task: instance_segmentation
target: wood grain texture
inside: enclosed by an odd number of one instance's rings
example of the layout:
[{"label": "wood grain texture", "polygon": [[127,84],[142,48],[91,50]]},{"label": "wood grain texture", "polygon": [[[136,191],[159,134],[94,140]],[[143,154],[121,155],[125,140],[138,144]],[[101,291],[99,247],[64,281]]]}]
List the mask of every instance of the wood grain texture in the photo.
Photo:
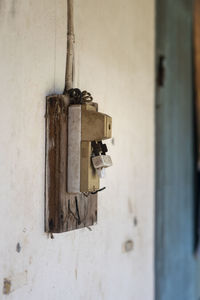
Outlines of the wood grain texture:
[{"label": "wood grain texture", "polygon": [[53,95],[47,97],[46,102],[46,165],[45,188],[45,231],[51,233],[59,233],[90,226],[97,222],[97,195],[90,195],[87,197],[82,194],[68,194],[67,191],[67,114],[69,102],[68,97],[64,95]]}]

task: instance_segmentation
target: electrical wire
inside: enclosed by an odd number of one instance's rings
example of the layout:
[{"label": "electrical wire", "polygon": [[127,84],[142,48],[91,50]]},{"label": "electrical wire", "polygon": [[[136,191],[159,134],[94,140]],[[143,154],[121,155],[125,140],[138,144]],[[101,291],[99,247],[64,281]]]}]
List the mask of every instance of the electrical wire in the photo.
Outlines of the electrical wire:
[{"label": "electrical wire", "polygon": [[73,87],[73,76],[74,52],[74,45],[75,41],[74,28],[74,19],[73,4],[73,0],[67,0],[67,44],[66,63],[65,83],[64,94],[68,93],[66,92]]}]

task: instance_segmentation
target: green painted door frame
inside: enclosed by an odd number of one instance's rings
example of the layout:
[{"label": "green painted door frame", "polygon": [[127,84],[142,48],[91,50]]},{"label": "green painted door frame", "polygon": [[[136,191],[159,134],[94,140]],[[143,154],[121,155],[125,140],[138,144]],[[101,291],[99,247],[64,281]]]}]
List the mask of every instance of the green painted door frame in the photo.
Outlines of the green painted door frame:
[{"label": "green painted door frame", "polygon": [[192,13],[193,1],[187,0],[157,0],[156,5],[156,31],[157,35],[156,42],[157,81],[156,94],[156,193],[155,252],[155,282],[156,300],[199,300],[197,278],[197,260],[194,255],[194,169],[193,99],[192,74]]}]

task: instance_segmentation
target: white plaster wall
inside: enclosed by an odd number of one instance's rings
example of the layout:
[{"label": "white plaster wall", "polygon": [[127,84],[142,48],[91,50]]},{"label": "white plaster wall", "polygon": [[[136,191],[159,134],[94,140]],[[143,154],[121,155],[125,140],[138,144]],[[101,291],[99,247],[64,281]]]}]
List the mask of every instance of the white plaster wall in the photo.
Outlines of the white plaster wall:
[{"label": "white plaster wall", "polygon": [[[91,231],[85,229],[58,235],[51,241],[43,231],[44,217],[44,159],[45,155],[44,132],[45,96],[54,92],[62,92],[64,84],[66,36],[66,0],[0,0],[0,178],[0,299],[19,300],[64,300],[68,299],[101,300],[150,300],[154,298],[153,252],[154,244],[153,224],[154,216],[154,0],[75,0],[76,54],[76,86],[91,91],[95,99],[99,104],[100,111],[110,114],[113,118],[113,142],[107,143],[115,165],[107,171],[107,178],[101,183],[108,188],[99,194],[98,211],[98,223]],[[4,277],[12,281],[12,292],[9,296],[2,293]],[[132,252],[125,253],[122,246],[128,238],[134,241],[134,248]],[[16,246],[19,241],[22,251],[16,252]],[[137,227],[132,220],[136,217],[138,222]]]}]

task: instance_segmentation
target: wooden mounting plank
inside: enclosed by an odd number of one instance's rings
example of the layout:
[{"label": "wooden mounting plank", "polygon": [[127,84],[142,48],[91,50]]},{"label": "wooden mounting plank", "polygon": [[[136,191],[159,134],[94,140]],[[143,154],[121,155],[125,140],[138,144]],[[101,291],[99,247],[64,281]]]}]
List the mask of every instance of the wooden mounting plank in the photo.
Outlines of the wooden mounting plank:
[{"label": "wooden mounting plank", "polygon": [[83,194],[71,194],[67,193],[67,114],[69,103],[69,98],[65,95],[52,95],[47,97],[46,102],[46,158],[45,191],[45,231],[51,233],[59,233],[90,226],[97,222],[97,195],[84,196]]}]

